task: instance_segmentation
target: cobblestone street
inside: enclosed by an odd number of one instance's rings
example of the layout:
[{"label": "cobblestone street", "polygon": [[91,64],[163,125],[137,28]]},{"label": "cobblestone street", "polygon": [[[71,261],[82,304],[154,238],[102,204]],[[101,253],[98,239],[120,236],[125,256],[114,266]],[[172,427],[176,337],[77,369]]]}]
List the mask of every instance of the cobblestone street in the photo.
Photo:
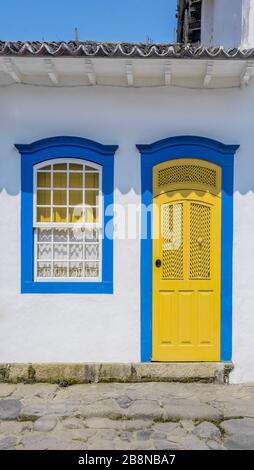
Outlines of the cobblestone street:
[{"label": "cobblestone street", "polygon": [[152,450],[181,449],[185,450],[192,449],[202,450],[217,449],[254,449],[254,386],[201,384],[165,383],[119,384],[99,384],[75,385],[64,388],[49,384],[37,384],[31,385],[19,384],[15,385],[1,383],[0,388],[0,449],[77,449],[84,450],[89,449]]}]

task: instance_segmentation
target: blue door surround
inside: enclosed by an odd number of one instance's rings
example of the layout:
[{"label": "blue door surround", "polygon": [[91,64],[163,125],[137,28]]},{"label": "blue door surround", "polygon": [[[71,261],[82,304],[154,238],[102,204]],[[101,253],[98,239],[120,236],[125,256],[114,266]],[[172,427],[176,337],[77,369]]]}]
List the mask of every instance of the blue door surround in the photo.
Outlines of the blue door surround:
[{"label": "blue door surround", "polygon": [[233,205],[234,157],[239,145],[225,145],[217,141],[202,137],[189,136],[167,138],[149,145],[136,145],[141,155],[141,182],[142,204],[141,231],[145,236],[141,240],[141,362],[151,362],[152,348],[152,239],[151,235],[152,223],[151,212],[146,209],[152,205],[152,167],[162,162],[184,158],[192,158],[204,160],[219,165],[222,169],[222,217],[221,250],[221,361],[230,361],[232,354],[232,260],[233,238]]}]

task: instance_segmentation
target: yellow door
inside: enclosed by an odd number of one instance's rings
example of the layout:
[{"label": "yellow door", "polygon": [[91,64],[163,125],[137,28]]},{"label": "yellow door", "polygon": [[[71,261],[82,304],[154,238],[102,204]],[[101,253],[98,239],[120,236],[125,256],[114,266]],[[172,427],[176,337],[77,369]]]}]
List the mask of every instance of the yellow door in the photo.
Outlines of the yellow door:
[{"label": "yellow door", "polygon": [[153,222],[153,344],[152,361],[220,361],[220,273],[221,217],[221,168],[208,162],[192,159],[180,159],[157,165],[153,172]]}]

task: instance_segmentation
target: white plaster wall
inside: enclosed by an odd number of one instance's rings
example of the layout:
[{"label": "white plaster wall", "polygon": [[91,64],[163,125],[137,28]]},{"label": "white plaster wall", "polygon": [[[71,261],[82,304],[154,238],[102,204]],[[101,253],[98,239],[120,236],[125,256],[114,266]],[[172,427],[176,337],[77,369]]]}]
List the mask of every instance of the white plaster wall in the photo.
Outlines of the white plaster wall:
[{"label": "white plaster wall", "polygon": [[149,88],[145,89],[101,87],[55,88],[16,85],[0,89],[0,257],[0,362],[55,362],[113,361],[117,362],[140,361],[140,336],[139,240],[115,241],[114,275],[115,285],[115,295],[50,295],[20,294],[20,158],[13,143],[28,143],[45,137],[59,135],[74,135],[81,136],[107,144],[116,144],[120,146],[115,162],[115,202],[124,204],[140,202],[140,168],[139,155],[135,148],[135,143],[149,143],[170,136],[190,134],[213,138],[226,143],[241,145],[235,164],[235,196],[234,260],[233,359],[236,368],[231,377],[232,382],[254,381],[254,349],[253,345],[254,323],[254,252],[253,248],[254,210],[253,100],[254,88],[217,90],[197,90],[174,88]]},{"label": "white plaster wall", "polygon": [[243,27],[244,33],[242,43],[242,47],[245,48],[253,48],[254,46],[254,0],[244,0],[243,7]]},{"label": "white plaster wall", "polygon": [[202,13],[201,44],[209,46],[223,46],[227,48],[234,47],[240,47],[242,44],[243,24],[242,17],[243,1],[251,2],[254,0],[203,0]]},{"label": "white plaster wall", "polygon": [[202,45],[211,46],[213,45],[214,31],[214,0],[203,0],[202,4],[201,25],[201,41]]}]

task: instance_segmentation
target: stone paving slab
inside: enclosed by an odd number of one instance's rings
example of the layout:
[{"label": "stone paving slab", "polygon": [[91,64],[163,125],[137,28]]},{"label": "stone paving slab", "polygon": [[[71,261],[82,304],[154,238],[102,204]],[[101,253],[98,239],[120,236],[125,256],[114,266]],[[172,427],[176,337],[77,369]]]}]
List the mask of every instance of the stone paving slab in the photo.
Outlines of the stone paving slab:
[{"label": "stone paving slab", "polygon": [[50,384],[0,384],[0,450],[15,449],[67,449],[94,450],[98,449],[147,450],[187,449],[199,450],[254,449],[254,385],[224,385],[189,383],[151,383],[132,384],[107,383],[74,385],[65,388]]}]

